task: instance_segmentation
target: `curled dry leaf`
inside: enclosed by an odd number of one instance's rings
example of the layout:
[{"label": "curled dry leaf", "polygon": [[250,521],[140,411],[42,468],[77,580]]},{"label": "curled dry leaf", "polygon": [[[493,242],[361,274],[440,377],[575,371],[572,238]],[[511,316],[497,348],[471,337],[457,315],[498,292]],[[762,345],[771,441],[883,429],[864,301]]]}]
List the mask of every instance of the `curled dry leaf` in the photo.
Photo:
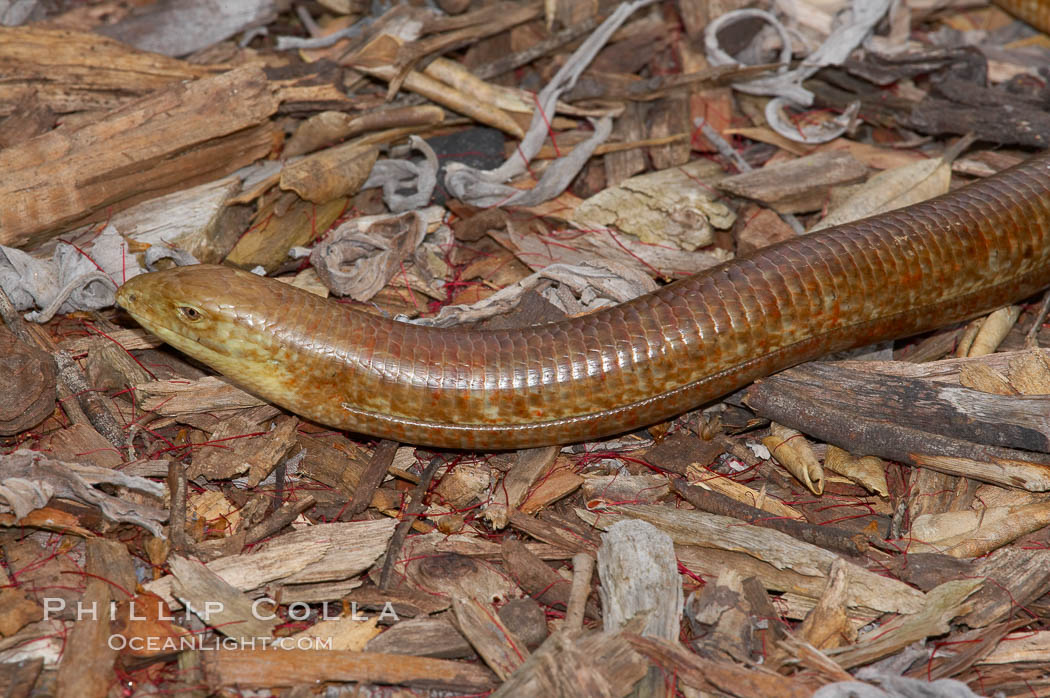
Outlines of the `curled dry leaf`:
[{"label": "curled dry leaf", "polygon": [[146,529],[156,536],[163,536],[160,523],[167,519],[167,513],[160,508],[132,502],[127,499],[107,494],[94,486],[102,483],[130,488],[159,498],[164,494],[164,487],[144,478],[126,475],[118,471],[86,464],[64,462],[46,458],[43,454],[21,449],[11,454],[0,457],[0,480],[3,484],[0,494],[6,501],[6,505],[20,518],[45,505],[54,497],[73,500],[99,509],[104,516],[111,521],[132,523]]}]

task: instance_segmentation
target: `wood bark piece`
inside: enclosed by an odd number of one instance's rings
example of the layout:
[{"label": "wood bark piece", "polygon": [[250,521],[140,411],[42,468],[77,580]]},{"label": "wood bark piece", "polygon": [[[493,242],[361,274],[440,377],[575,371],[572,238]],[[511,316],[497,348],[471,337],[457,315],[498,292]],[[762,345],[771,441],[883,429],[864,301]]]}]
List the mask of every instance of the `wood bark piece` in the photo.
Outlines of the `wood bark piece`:
[{"label": "wood bark piece", "polygon": [[737,234],[737,251],[739,255],[746,255],[763,247],[796,237],[796,232],[778,215],[769,209],[752,205],[741,214],[740,218],[745,221],[744,226]]},{"label": "wood bark piece", "polygon": [[[603,628],[608,632],[619,632],[636,619],[641,623],[640,634],[669,640],[678,637],[684,602],[678,566],[671,537],[645,521],[627,519],[614,524],[607,529],[597,556],[597,569],[601,583],[599,591],[603,613]],[[644,695],[657,695],[664,681],[655,667],[651,667],[639,686],[639,692]]]},{"label": "wood bark piece", "polygon": [[175,189],[224,176],[268,153],[272,126],[263,122],[277,110],[278,102],[260,68],[248,66],[220,75],[165,87],[156,94],[107,113],[98,122],[79,128],[61,127],[21,145],[0,151],[0,170],[7,174],[0,186],[0,244],[17,247],[41,242],[66,227]]},{"label": "wood bark piece", "polygon": [[445,112],[435,105],[422,105],[418,106],[398,107],[373,111],[352,116],[339,111],[328,111],[317,114],[303,121],[283,149],[282,157],[289,158],[311,152],[325,146],[369,131],[434,125],[443,122]]},{"label": "wood bark piece", "polygon": [[310,478],[335,489],[346,498],[353,498],[369,461],[367,451],[340,435],[321,437],[297,434],[298,446],[306,452],[298,467],[300,475]]},{"label": "wood bark piece", "polygon": [[[121,423],[117,421],[112,405],[90,386],[80,366],[65,352],[56,350],[52,354],[58,374],[58,378],[65,390],[60,391],[60,399],[65,399],[64,391],[68,391],[74,396],[92,429],[95,430],[115,448],[122,449],[126,444],[126,434]],[[80,427],[89,428],[88,424],[78,423]]]},{"label": "wood bark piece", "polygon": [[569,598],[567,605],[564,624],[565,629],[570,632],[581,630],[589,596],[591,591],[591,580],[595,565],[595,558],[585,553],[579,553],[573,556],[573,575]]},{"label": "wood bark piece", "polygon": [[[645,170],[646,166],[644,153],[639,147],[628,150],[609,153],[603,157],[606,182],[610,186],[615,187],[623,184],[625,180]],[[642,118],[642,106],[636,103],[629,103],[621,117],[616,120],[613,126],[612,137],[618,141],[635,141],[644,137],[644,128]]]},{"label": "wood bark piece", "polygon": [[[18,589],[5,569],[0,566],[0,638],[11,637],[29,623],[40,621],[43,617],[43,607],[28,597],[24,590]],[[0,687],[3,687],[5,680],[9,680],[11,676],[6,676],[0,673]],[[13,686],[15,682],[10,680],[8,685]]]},{"label": "wood bark piece", "polygon": [[271,431],[268,425],[258,426],[242,417],[235,417],[222,422],[212,434],[210,440],[200,448],[194,451],[192,463],[187,472],[187,478],[192,480],[202,476],[212,479],[228,479],[249,470],[249,486],[253,487],[263,480],[295,444],[294,435],[300,420],[282,414],[275,422],[275,426]]},{"label": "wood bark piece", "polygon": [[298,518],[302,514],[316,504],[316,500],[310,495],[306,495],[297,501],[285,503],[262,522],[245,531],[245,542],[251,544],[275,535]]},{"label": "wood bark piece", "polygon": [[676,642],[627,633],[626,638],[633,648],[661,667],[667,674],[676,676],[685,684],[699,690],[717,692],[738,696],[776,696],[786,698],[809,698],[817,687],[804,681],[787,677],[764,669],[746,669],[730,663],[712,661],[688,652]]},{"label": "wood bark piece", "polygon": [[132,562],[126,548],[120,542],[91,539],[87,541],[86,568],[88,575],[87,587],[81,600],[84,616],[78,619],[68,637],[56,680],[55,695],[62,698],[101,698],[107,695],[114,679],[113,668],[118,652],[109,641],[110,631],[109,611],[110,602],[128,600],[119,590],[129,593],[134,589],[136,580]]},{"label": "wood bark piece", "polygon": [[417,93],[438,104],[507,133],[518,140],[524,137],[524,131],[511,116],[496,107],[477,101],[473,97],[425,74],[411,69],[401,74],[392,63],[402,45],[400,40],[388,34],[379,36],[344,64],[390,83],[390,92],[394,93],[403,86],[407,90]]},{"label": "wood bark piece", "polygon": [[10,147],[40,135],[52,129],[56,125],[57,117],[51,109],[37,101],[35,94],[27,95],[15,106],[12,114],[6,118],[0,120],[0,149]]},{"label": "wood bark piece", "polygon": [[[732,500],[724,503],[725,509],[714,510],[713,506],[714,498],[702,506],[694,505],[703,510],[727,516],[738,516],[729,511],[739,511],[737,505],[742,505],[746,508],[754,508],[765,513],[763,519],[769,519],[772,513],[772,518],[801,521],[805,519],[803,512],[786,504],[780,500],[699,466],[692,463],[687,469],[686,481],[713,494],[717,493]],[[677,490],[679,485],[674,485]]]},{"label": "wood bark piece", "polygon": [[1019,538],[1042,528],[1050,523],[1050,501],[1043,500],[1016,506],[993,507],[977,512],[951,512],[963,515],[974,521],[974,525],[958,533],[926,542],[922,540],[910,541],[909,549],[919,552],[941,552],[956,557],[977,557],[988,553]]},{"label": "wood bark piece", "polygon": [[403,506],[403,514],[387,544],[386,555],[380,575],[379,588],[385,590],[394,586],[394,569],[397,561],[403,552],[402,547],[416,518],[424,509],[424,498],[429,490],[436,472],[443,463],[442,457],[434,456],[423,470],[419,481],[413,489],[407,506]]},{"label": "wood bark piece", "polygon": [[638,614],[649,613],[642,634],[669,639],[676,637],[684,601],[671,538],[651,524],[641,520],[627,520],[608,527],[598,552],[597,567],[601,581],[600,594],[602,603],[604,628],[608,631],[619,629]]},{"label": "wood bark piece", "polygon": [[202,263],[219,263],[232,248],[247,225],[248,208],[230,206],[231,200],[241,192],[241,179],[236,176],[231,176],[150,199],[113,215],[108,221],[124,236],[146,245],[165,244],[188,252]]},{"label": "wood bark piece", "polygon": [[[585,521],[604,529],[627,517],[647,521],[670,534],[678,546],[700,546],[711,551],[708,569],[718,570],[742,556],[727,556],[718,553],[742,553],[769,566],[750,565],[745,571],[760,577],[767,588],[785,590],[783,583],[802,584],[796,575],[807,578],[813,586],[792,588],[817,598],[832,565],[840,556],[816,546],[798,541],[780,532],[755,526],[741,525],[734,519],[699,512],[649,505],[619,505],[597,514],[577,509],[577,515]],[[901,613],[914,613],[920,609],[924,595],[904,583],[877,574],[849,562],[850,583],[849,606]],[[779,582],[774,570],[788,574]],[[688,551],[691,558],[698,557],[697,551]],[[680,559],[686,554],[679,548]]]},{"label": "wood bark piece", "polygon": [[1011,372],[1011,363],[1033,357],[1044,362],[1050,361],[1050,349],[1039,348],[1019,351],[1004,351],[980,357],[964,358],[951,358],[923,363],[918,363],[907,361],[860,361],[850,360],[837,362],[838,368],[896,376],[927,379],[931,381],[956,385],[961,384],[961,374],[963,367],[979,364],[1005,375]]},{"label": "wood bark piece", "polygon": [[686,616],[697,638],[694,645],[707,656],[729,659],[742,663],[752,661],[753,633],[752,615],[743,592],[743,578],[737,570],[726,570],[712,583],[707,583],[698,594],[690,597],[686,611]]},{"label": "wood bark piece", "polygon": [[[399,49],[394,65],[398,69],[399,77],[403,77],[408,70],[426,57],[433,54],[444,54],[474,44],[480,39],[497,34],[535,18],[540,14],[541,7],[539,2],[516,3],[512,2],[497,2],[474,11],[453,17],[428,17],[423,32],[430,34],[423,39],[406,44]],[[395,80],[394,87],[401,81]]]},{"label": "wood bark piece", "polygon": [[567,457],[559,456],[551,467],[534,487],[528,493],[525,499],[520,506],[520,511],[526,514],[532,514],[546,508],[554,502],[570,494],[580,487],[586,480],[576,472],[577,464]]},{"label": "wood bark piece", "polygon": [[[687,102],[684,97],[669,97],[656,105],[650,115],[648,133],[651,138],[670,138],[677,134],[691,132],[691,126],[688,115]],[[648,147],[648,153],[655,169],[660,170],[670,167],[679,167],[687,164],[691,156],[691,145],[689,140],[683,140],[662,145]]]},{"label": "wood bark piece", "polygon": [[347,509],[346,516],[351,518],[365,511],[369,505],[376,490],[384,479],[397,451],[399,446],[398,442],[385,439],[380,441],[362,473],[353,493],[353,497]]},{"label": "wood bark piece", "polygon": [[9,579],[5,580],[5,586],[12,587],[0,590],[0,637],[8,637],[15,634],[29,623],[38,621],[43,618],[43,609],[41,605],[28,598],[22,590],[16,589]]},{"label": "wood bark piece", "polygon": [[868,663],[889,655],[927,637],[940,635],[949,632],[951,619],[970,611],[970,605],[965,600],[981,587],[983,580],[954,580],[939,586],[928,593],[922,610],[901,620],[887,629],[880,628],[870,633],[871,637],[864,637],[856,644],[827,652],[842,668],[848,669]]},{"label": "wood bark piece", "polygon": [[636,683],[646,675],[647,663],[627,642],[621,634],[595,632],[580,634],[560,632],[551,635],[499,689],[492,693],[492,698],[515,698],[519,696],[586,696],[590,698],[618,698],[629,694]]},{"label": "wood bark piece", "polygon": [[[1050,451],[1050,423],[1046,416],[1050,399],[1045,396],[1002,396],[918,380],[857,373],[832,363],[808,363],[758,382],[748,390],[745,400],[758,414],[785,424],[803,427],[809,435],[848,450],[971,477],[1001,485],[1039,491],[1050,489],[1050,456],[1031,453],[1027,450]],[[941,433],[925,431],[935,424]]]},{"label": "wood bark piece", "polygon": [[[90,388],[78,364],[65,352],[57,349],[50,335],[39,326],[25,321],[14,308],[6,294],[0,287],[0,317],[9,330],[27,345],[34,344],[52,356],[57,374],[57,393],[59,402],[71,422],[89,428],[94,428],[115,447],[122,448],[125,442],[125,434],[106,401],[94,390]],[[3,227],[0,223],[0,239],[3,235]]]},{"label": "wood bark piece", "polygon": [[134,386],[135,393],[141,400],[140,407],[145,411],[167,416],[176,416],[225,410],[258,407],[267,403],[218,377],[206,376],[195,381],[177,380],[154,381]]},{"label": "wood bark piece", "polygon": [[751,524],[777,530],[809,543],[845,554],[856,555],[865,552],[869,546],[861,534],[827,525],[817,525],[804,521],[782,518],[771,517],[769,512],[736,500],[719,492],[706,490],[700,487],[688,485],[685,481],[676,478],[672,480],[672,486],[679,495],[699,510],[723,516],[736,518]]},{"label": "wood bark piece", "polygon": [[138,361],[125,349],[110,341],[98,345],[84,358],[84,368],[89,384],[99,391],[122,391],[128,386],[148,382],[151,377]]},{"label": "wood bark piece", "polygon": [[301,685],[313,686],[320,682],[355,682],[399,685],[464,693],[481,693],[492,689],[496,683],[490,671],[476,665],[423,657],[342,650],[318,651],[293,649],[278,651],[267,649],[227,650],[204,653],[204,671],[212,691],[222,688],[257,688],[268,689]]},{"label": "wood bark piece", "polygon": [[38,348],[20,341],[15,335],[0,325],[0,435],[5,436],[18,434],[37,425],[53,412],[56,404],[56,379],[55,364],[50,355]]},{"label": "wood bark piece", "polygon": [[227,263],[249,270],[259,266],[264,267],[268,273],[272,273],[289,260],[288,253],[292,247],[307,245],[325,232],[345,210],[348,199],[340,197],[319,205],[303,200],[293,193],[289,193],[260,207],[251,227],[238,241],[226,258]]},{"label": "wood bark piece", "polygon": [[713,243],[713,228],[728,229],[734,223],[736,216],[711,187],[724,176],[720,166],[708,160],[697,160],[688,164],[624,179],[617,186],[607,188],[580,203],[572,214],[571,221],[583,230],[611,226],[636,237],[644,243],[671,245],[689,252]]},{"label": "wood bark piece", "polygon": [[0,116],[10,115],[27,96],[56,113],[112,109],[171,83],[203,77],[214,71],[210,68],[139,50],[97,33],[50,29],[28,25],[16,27],[0,27],[0,72],[6,76],[0,87]]},{"label": "wood bark piece", "polygon": [[816,606],[797,631],[798,638],[821,650],[840,646],[856,640],[856,633],[849,621],[846,611],[846,594],[848,582],[848,571],[842,562],[836,560],[830,571],[825,594],[821,596]]},{"label": "wood bark piece", "polygon": [[[501,552],[504,566],[507,572],[522,589],[538,602],[546,606],[559,609],[566,609],[571,593],[571,583],[545,564],[528,549],[523,542],[509,537],[503,540]],[[598,619],[600,615],[596,604],[592,602],[586,606],[588,616],[592,619]]]},{"label": "wood bark piece", "polygon": [[400,617],[433,617],[449,609],[451,605],[450,599],[438,596],[406,586],[401,588],[389,591],[384,591],[375,586],[369,585],[355,590],[345,598],[348,602],[368,610],[381,610],[389,603]]},{"label": "wood bark piece", "polygon": [[1050,394],[1050,367],[1045,354],[1033,351],[1027,351],[1009,362],[1008,378],[1009,386],[1017,393],[1024,395]]},{"label": "wood bark piece", "polygon": [[530,653],[523,642],[504,624],[491,604],[470,598],[466,599],[453,596],[452,607],[458,628],[500,680],[505,681],[528,657]]},{"label": "wood bark piece", "polygon": [[293,191],[303,199],[318,204],[324,204],[335,199],[352,196],[358,193],[370,174],[378,156],[378,148],[351,142],[314,153],[284,167],[281,174],[280,185],[282,189]]},{"label": "wood bark piece", "polygon": [[657,474],[625,475],[618,473],[614,475],[598,476],[583,478],[582,493],[589,506],[595,506],[604,501],[614,502],[627,501],[643,503],[656,503],[670,493],[671,488],[666,476]]},{"label": "wood bark piece", "polygon": [[535,600],[527,599],[511,599],[500,607],[498,611],[499,618],[504,625],[531,650],[538,648],[549,636],[546,613]]},{"label": "wood bark piece", "polygon": [[960,618],[960,622],[972,628],[982,628],[1008,619],[1016,609],[1026,607],[1050,589],[1050,552],[1043,550],[1025,550],[1020,547],[1010,547],[998,550],[986,557],[979,559],[973,569],[966,574],[987,580],[984,586],[970,599],[972,610]]},{"label": "wood bark piece", "polygon": [[721,190],[768,204],[781,213],[797,213],[818,210],[828,201],[831,186],[857,182],[867,174],[867,167],[844,151],[824,151],[750,172],[726,177],[715,184]]},{"label": "wood bark piece", "polygon": [[181,553],[185,552],[187,544],[187,533],[186,529],[187,515],[187,494],[188,490],[185,466],[178,460],[173,460],[169,462],[166,482],[168,490],[169,504],[169,523],[168,536],[172,550]]},{"label": "wood bark piece", "polygon": [[492,499],[483,513],[484,518],[490,522],[495,529],[503,529],[509,521],[509,511],[516,508],[524,501],[529,489],[555,462],[561,447],[551,446],[539,448],[518,450],[517,461],[504,477],[502,484],[495,489]]},{"label": "wood bark piece", "polygon": [[973,133],[979,140],[1002,144],[1019,145],[1045,149],[1050,142],[1050,118],[1044,110],[1009,99],[1005,91],[997,91],[1004,104],[982,104],[973,106],[930,96],[913,106],[908,114],[904,114],[900,124],[923,133],[938,135],[946,134],[961,135]]},{"label": "wood bark piece", "polygon": [[6,698],[29,698],[32,693],[44,665],[44,660],[40,658],[23,660],[18,662],[0,662],[0,690]]},{"label": "wood bark piece", "polygon": [[589,537],[580,535],[570,529],[561,527],[555,523],[526,515],[518,511],[512,511],[509,521],[512,526],[534,538],[554,546],[558,546],[570,552],[576,553],[583,552],[594,553],[600,542],[593,535]]},{"label": "wood bark piece", "polygon": [[172,594],[205,623],[227,637],[243,640],[270,639],[273,629],[281,622],[277,617],[266,618],[267,606],[258,607],[252,600],[201,563],[178,555],[174,555],[168,560],[173,575]]},{"label": "wood bark piece", "polygon": [[463,658],[474,656],[473,647],[446,617],[423,617],[400,621],[369,642],[366,648],[368,652],[424,656],[442,659]]},{"label": "wood bark piece", "polygon": [[[394,520],[384,520],[323,524],[288,533],[255,548],[250,552],[222,557],[207,563],[208,569],[242,592],[252,591],[272,582],[287,584],[300,584],[336,581],[352,578],[371,566],[383,551],[395,525]],[[167,575],[144,585],[146,590],[158,595],[174,608],[182,607],[172,594],[173,576]]]},{"label": "wood bark piece", "polygon": [[511,598],[519,597],[521,593],[513,581],[509,579],[502,569],[487,561],[455,553],[436,553],[428,543],[433,541],[414,537],[407,543],[403,552],[408,562],[402,562],[405,577],[409,587],[432,594],[452,598],[476,598],[488,603],[499,604]]}]

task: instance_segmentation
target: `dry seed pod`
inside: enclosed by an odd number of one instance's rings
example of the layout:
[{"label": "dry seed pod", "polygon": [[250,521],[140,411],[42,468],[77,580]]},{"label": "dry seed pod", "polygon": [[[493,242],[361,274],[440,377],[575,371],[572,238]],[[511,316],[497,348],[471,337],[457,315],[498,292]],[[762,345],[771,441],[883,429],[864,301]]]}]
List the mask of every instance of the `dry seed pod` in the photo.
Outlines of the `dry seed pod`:
[{"label": "dry seed pod", "polygon": [[824,488],[823,468],[813,452],[809,443],[800,432],[773,422],[770,428],[770,435],[761,440],[769,450],[771,455],[814,494],[821,495]]}]

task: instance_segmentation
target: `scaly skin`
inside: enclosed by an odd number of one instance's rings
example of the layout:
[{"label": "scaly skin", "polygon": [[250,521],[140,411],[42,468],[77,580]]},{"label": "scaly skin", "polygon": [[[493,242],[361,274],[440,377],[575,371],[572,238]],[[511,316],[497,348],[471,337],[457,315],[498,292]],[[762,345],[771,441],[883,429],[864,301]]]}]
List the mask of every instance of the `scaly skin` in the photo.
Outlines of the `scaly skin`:
[{"label": "scaly skin", "polygon": [[1050,1],[1046,0],[995,0],[995,4],[1039,30],[1045,33],[1050,33]]},{"label": "scaly skin", "polygon": [[437,329],[392,321],[345,307],[279,282],[221,266],[186,267],[134,277],[119,290],[118,301],[145,328],[255,393],[302,416],[330,426],[421,445],[475,449],[506,449],[588,440],[645,426],[701,405],[765,375],[833,351],[906,336],[962,320],[1026,297],[1050,284],[1050,156],[1040,155],[1006,172],[921,204],[770,246],[616,307],[556,323],[516,330]]}]

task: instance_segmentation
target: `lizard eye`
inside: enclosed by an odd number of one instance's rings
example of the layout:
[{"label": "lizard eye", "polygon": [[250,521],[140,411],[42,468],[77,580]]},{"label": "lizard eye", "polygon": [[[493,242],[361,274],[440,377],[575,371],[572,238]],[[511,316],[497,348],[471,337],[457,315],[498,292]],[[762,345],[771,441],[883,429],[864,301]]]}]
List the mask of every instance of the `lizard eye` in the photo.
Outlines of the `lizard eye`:
[{"label": "lizard eye", "polygon": [[196,322],[202,318],[202,313],[193,307],[187,306],[180,306],[179,311],[183,317],[185,319],[192,322]]}]

